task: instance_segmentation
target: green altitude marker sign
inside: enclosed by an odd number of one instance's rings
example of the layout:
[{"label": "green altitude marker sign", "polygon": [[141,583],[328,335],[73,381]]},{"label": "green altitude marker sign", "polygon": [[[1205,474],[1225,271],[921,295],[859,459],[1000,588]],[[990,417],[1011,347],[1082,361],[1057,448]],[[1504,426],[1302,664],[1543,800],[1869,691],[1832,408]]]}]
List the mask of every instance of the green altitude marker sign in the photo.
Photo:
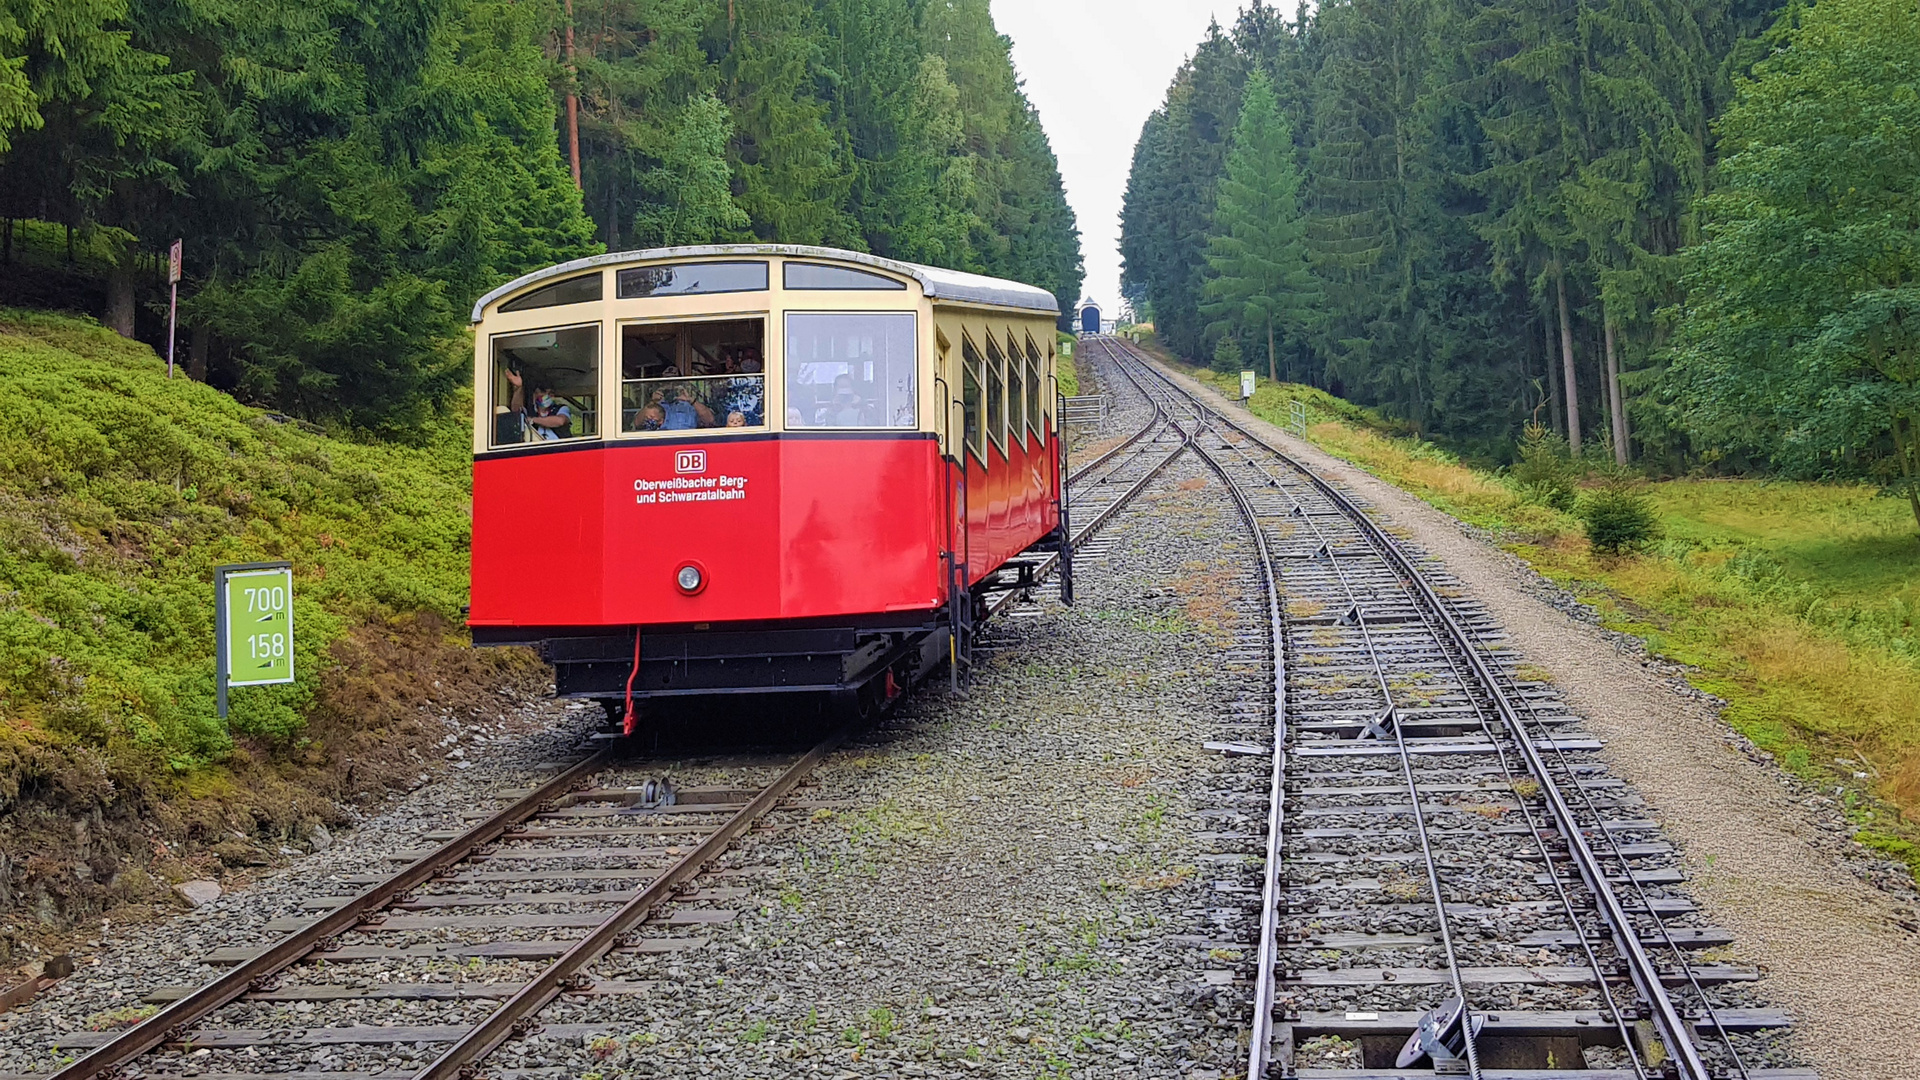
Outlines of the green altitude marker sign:
[{"label": "green altitude marker sign", "polygon": [[220,712],[224,717],[227,687],[290,683],[294,681],[293,654],[292,575],[289,563],[228,565],[216,568],[216,608]]}]

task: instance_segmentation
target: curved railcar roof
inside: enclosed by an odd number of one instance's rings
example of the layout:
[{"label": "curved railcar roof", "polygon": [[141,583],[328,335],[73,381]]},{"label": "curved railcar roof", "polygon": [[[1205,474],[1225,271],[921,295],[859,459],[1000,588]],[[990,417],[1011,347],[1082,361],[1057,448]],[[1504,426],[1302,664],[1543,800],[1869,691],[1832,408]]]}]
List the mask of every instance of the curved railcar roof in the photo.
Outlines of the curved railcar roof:
[{"label": "curved railcar roof", "polygon": [[1060,313],[1056,298],[1044,290],[1018,282],[947,269],[903,262],[854,251],[799,245],[754,244],[693,246],[617,252],[575,260],[530,273],[488,292],[475,303],[471,321],[480,323],[485,307],[507,295],[544,280],[594,268],[667,259],[739,256],[815,258],[862,264],[916,279],[933,298],[1017,308],[1056,316]]}]

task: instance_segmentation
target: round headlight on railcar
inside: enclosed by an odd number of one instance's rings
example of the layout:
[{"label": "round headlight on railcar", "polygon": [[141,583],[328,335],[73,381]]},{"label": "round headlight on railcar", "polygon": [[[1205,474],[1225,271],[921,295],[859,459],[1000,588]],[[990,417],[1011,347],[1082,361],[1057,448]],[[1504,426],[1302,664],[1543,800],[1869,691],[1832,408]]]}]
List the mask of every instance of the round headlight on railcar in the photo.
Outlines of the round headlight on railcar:
[{"label": "round headlight on railcar", "polygon": [[696,595],[705,589],[707,583],[705,575],[701,567],[693,562],[682,565],[677,571],[675,577],[676,584],[682,593],[689,596]]}]

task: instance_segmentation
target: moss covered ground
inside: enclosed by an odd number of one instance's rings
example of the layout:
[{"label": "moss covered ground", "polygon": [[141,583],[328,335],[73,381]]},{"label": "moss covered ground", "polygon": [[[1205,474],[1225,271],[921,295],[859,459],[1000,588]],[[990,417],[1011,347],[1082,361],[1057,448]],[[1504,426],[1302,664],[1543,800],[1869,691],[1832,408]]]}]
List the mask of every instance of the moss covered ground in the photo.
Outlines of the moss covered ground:
[{"label": "moss covered ground", "polygon": [[[78,318],[0,308],[0,851],[41,853],[42,859],[0,856],[0,909],[37,896],[45,923],[81,914],[115,889],[129,837],[101,835],[44,851],[37,847],[63,817],[91,819],[99,830],[146,828],[174,854],[268,833],[290,834],[412,770],[402,750],[430,733],[416,717],[513,670],[527,678],[526,659],[473,653],[457,630],[467,590],[470,442],[462,419],[419,432],[413,445],[378,443],[327,433],[247,405],[183,377],[170,379],[154,351]],[[219,563],[285,559],[295,565],[296,684],[235,690],[227,722],[214,715],[212,570]],[[358,771],[337,768],[343,756],[358,756]]]},{"label": "moss covered ground", "polygon": [[[1576,517],[1527,501],[1500,472],[1471,466],[1440,447],[1407,437],[1391,422],[1311,388],[1263,384],[1251,403],[1256,415],[1285,426],[1296,398],[1309,404],[1308,440],[1499,538],[1502,545],[1597,609],[1605,626],[1640,637],[1653,653],[1690,666],[1693,684],[1728,701],[1727,721],[1796,775],[1825,789],[1845,805],[1861,842],[1920,870],[1920,589],[1920,541],[1905,503],[1871,486],[1753,479],[1672,479],[1649,482],[1645,489],[1659,511],[1660,536],[1648,549],[1612,557],[1592,550]],[[1237,395],[1237,379],[1182,365],[1183,371]]]}]

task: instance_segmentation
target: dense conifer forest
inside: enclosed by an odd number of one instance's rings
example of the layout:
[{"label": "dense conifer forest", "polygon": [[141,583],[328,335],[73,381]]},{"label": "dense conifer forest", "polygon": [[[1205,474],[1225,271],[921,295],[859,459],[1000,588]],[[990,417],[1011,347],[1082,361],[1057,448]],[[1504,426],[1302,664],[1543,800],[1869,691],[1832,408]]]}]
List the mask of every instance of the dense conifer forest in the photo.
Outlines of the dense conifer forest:
[{"label": "dense conifer forest", "polygon": [[1873,477],[1904,493],[1920,519],[1920,8],[1898,0],[1328,0],[1288,15],[1256,0],[1229,29],[1215,25],[1180,72],[1138,140],[1123,218],[1126,295],[1167,346],[1185,356],[1331,389],[1489,457],[1506,458],[1531,419],[1588,453],[1667,472],[1707,469]]},{"label": "dense conifer forest", "polygon": [[185,238],[181,358],[192,375],[298,416],[407,435],[467,378],[466,309],[480,292],[529,269],[606,249],[751,240],[834,245],[1031,281],[1073,305],[1082,284],[1079,238],[1052,152],[983,0],[326,0],[281,5],[251,0],[0,0],[0,274],[12,303],[99,313],[121,332],[155,342],[164,335],[164,252],[175,237]]}]

